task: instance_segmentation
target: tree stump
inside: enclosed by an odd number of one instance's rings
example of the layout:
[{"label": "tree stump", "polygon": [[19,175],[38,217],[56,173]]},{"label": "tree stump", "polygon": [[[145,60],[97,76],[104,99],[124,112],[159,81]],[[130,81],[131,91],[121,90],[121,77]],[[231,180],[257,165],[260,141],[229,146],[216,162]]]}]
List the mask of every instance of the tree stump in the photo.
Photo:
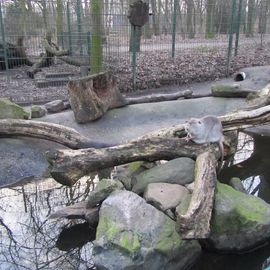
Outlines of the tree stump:
[{"label": "tree stump", "polygon": [[95,120],[103,116],[108,109],[120,107],[124,106],[128,103],[126,101],[119,91],[117,85],[115,77],[108,73],[100,73],[77,80],[70,81],[68,85],[68,89],[71,107],[74,113],[76,121],[79,123],[84,123]]}]

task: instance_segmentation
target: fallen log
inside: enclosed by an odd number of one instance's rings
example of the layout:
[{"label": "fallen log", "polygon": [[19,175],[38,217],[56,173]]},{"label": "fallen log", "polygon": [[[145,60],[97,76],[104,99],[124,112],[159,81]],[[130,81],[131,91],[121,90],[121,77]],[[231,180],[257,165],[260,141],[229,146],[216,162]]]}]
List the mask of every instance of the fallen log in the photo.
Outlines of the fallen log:
[{"label": "fallen log", "polygon": [[137,96],[126,97],[127,104],[129,105],[142,103],[146,103],[159,102],[166,101],[175,100],[179,98],[187,98],[191,96],[192,96],[192,91],[186,90],[184,91],[179,91],[171,93],[156,93],[142,96],[136,97]]},{"label": "fallen log", "polygon": [[12,119],[0,119],[0,135],[3,136],[7,135],[10,136],[22,136],[33,137],[53,141],[61,144],[73,149],[87,148],[93,146],[93,141],[83,136],[75,130],[71,128],[56,124],[43,122],[26,120]]},{"label": "fallen log", "polygon": [[178,232],[179,232],[183,239],[204,239],[208,237],[210,232],[210,223],[212,212],[216,180],[216,157],[210,152],[205,152],[198,155],[197,160],[196,158],[195,172],[194,189],[189,206],[186,213],[181,215],[177,216],[176,224],[176,228]]},{"label": "fallen log", "polygon": [[235,84],[231,85],[213,85],[211,88],[211,92],[214,97],[232,97],[237,98],[235,97],[245,98],[250,94],[255,92],[256,91],[244,88],[243,87],[241,84]]},{"label": "fallen log", "polygon": [[[148,139],[143,138],[121,145],[108,148],[96,149],[68,150],[50,151],[46,153],[46,158],[52,166],[51,174],[54,179],[58,182],[65,185],[73,185],[81,177],[91,172],[106,168],[128,163],[135,161],[150,161],[150,162],[163,159],[168,160],[183,156],[194,158],[201,152],[209,148],[209,146],[201,145],[197,145],[191,142],[187,143],[184,139],[176,138],[165,138],[153,137],[146,138]],[[218,147],[216,146],[215,151],[217,158],[219,152]]]}]

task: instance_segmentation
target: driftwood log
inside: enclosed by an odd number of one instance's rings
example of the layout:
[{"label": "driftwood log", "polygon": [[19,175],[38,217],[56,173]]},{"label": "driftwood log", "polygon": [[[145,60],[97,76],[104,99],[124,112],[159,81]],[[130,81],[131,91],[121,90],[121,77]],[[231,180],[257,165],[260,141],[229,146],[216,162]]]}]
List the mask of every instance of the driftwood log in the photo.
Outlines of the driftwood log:
[{"label": "driftwood log", "polygon": [[183,239],[199,239],[208,238],[210,231],[210,223],[213,205],[215,188],[216,182],[216,158],[214,154],[210,151],[199,154],[196,160],[195,170],[194,189],[188,209],[186,213],[181,215],[177,216],[176,227]]},{"label": "driftwood log", "polygon": [[[47,156],[49,161],[52,165],[52,169],[51,173],[54,178],[61,183],[72,184],[76,182],[82,176],[92,171],[140,160],[151,161],[163,159],[171,159],[182,156],[195,157],[201,152],[206,150],[206,146],[202,145],[197,145],[193,143],[188,143],[184,140],[179,138],[185,136],[184,125],[179,125],[174,127],[161,130],[147,135],[123,145],[101,149],[69,150],[61,150],[50,152]],[[220,118],[224,127],[224,131],[237,130],[265,123],[270,122],[270,105],[262,108],[251,111],[243,111],[226,115]]]}]

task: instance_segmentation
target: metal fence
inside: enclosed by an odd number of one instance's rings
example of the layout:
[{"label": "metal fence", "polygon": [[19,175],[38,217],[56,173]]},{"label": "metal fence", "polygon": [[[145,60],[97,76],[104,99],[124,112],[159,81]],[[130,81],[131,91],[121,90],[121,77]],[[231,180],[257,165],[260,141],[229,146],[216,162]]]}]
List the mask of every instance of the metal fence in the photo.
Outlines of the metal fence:
[{"label": "metal fence", "polygon": [[[163,84],[184,83],[206,80],[224,76],[243,66],[265,64],[270,64],[269,42],[270,38],[270,0],[232,0],[228,1],[208,0],[197,1],[191,0],[186,1],[182,0],[145,0],[149,5],[149,22],[142,27],[136,27],[135,38],[132,39],[133,29],[128,19],[128,14],[131,0],[101,0],[102,8],[100,18],[100,28],[102,56],[102,69],[112,71],[118,77],[120,90],[127,91],[141,88],[158,87]],[[85,70],[81,67],[67,64],[57,57],[48,67],[44,67],[31,78],[26,75],[30,67],[25,66],[22,57],[13,52],[19,47],[25,49],[26,57],[33,62],[39,61],[46,52],[44,48],[44,38],[47,32],[51,32],[53,36],[53,42],[59,50],[68,49],[71,58],[85,63],[96,57],[93,53],[92,46],[96,46],[93,40],[93,34],[95,29],[93,1],[84,0],[56,1],[58,0],[27,1],[23,0],[17,1],[0,0],[1,4],[0,15],[1,30],[0,43],[0,75],[3,82],[4,77],[10,85],[30,84],[24,80],[30,80],[35,87],[49,87],[66,85],[67,78],[61,78],[61,73],[70,74],[66,76],[78,77],[85,74]],[[18,44],[19,37],[23,37],[23,45]],[[90,62],[90,72],[94,69]],[[259,54],[260,62],[256,56]],[[41,81],[49,82],[42,84]]]}]

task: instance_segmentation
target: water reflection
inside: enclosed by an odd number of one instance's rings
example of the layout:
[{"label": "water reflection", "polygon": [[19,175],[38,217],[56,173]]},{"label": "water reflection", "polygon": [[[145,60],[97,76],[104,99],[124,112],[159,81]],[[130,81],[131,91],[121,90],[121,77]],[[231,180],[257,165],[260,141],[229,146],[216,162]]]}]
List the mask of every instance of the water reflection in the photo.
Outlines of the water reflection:
[{"label": "water reflection", "polygon": [[[48,219],[49,215],[58,208],[64,205],[69,205],[86,199],[93,185],[93,181],[88,179],[82,180],[72,187],[65,187],[58,184],[52,179],[44,179],[39,181],[35,181],[22,186],[18,186],[0,189],[0,258],[1,270],[12,269],[76,269],[91,269],[92,265],[91,260],[91,251],[92,243],[87,241],[92,239],[90,231],[86,224],[79,224],[78,221],[58,220],[52,220]],[[88,237],[79,243],[67,244],[65,241],[67,231],[75,237],[79,235],[75,233],[76,227],[83,228]],[[79,239],[83,239],[82,235]]]},{"label": "water reflection", "polygon": [[[52,179],[28,179],[17,184],[0,189],[0,270],[15,269],[30,269],[75,270],[93,269],[91,258],[92,242],[96,232],[89,227],[87,223],[71,220],[52,220],[47,218],[50,214],[65,205],[70,205],[86,199],[94,184],[93,177],[83,179],[71,187],[65,187],[59,184]],[[220,178],[225,182],[232,177],[238,177],[243,181],[246,188],[250,193],[258,195],[270,204],[270,158],[269,153],[270,147],[269,138],[255,138],[254,143],[252,138],[241,135],[237,154],[234,159],[228,162],[229,167],[222,171]],[[192,270],[226,270],[230,269],[237,270],[261,270],[262,264],[270,255],[270,250],[268,246],[247,255],[221,255],[208,252],[204,252],[199,261],[193,266]],[[103,171],[103,176],[107,177],[110,171]]]},{"label": "water reflection", "polygon": [[[270,203],[270,138],[258,136],[252,137],[241,133],[239,136],[238,149],[237,153],[230,162],[227,163],[227,168],[223,169],[219,176],[219,180],[226,183],[233,177],[237,177],[241,179],[244,186],[248,193],[255,195]],[[192,270],[226,270],[230,269],[235,270],[262,270],[264,262],[270,255],[270,244],[265,246],[250,253],[241,255],[225,255],[208,252],[204,252],[198,262],[193,266]]]}]

